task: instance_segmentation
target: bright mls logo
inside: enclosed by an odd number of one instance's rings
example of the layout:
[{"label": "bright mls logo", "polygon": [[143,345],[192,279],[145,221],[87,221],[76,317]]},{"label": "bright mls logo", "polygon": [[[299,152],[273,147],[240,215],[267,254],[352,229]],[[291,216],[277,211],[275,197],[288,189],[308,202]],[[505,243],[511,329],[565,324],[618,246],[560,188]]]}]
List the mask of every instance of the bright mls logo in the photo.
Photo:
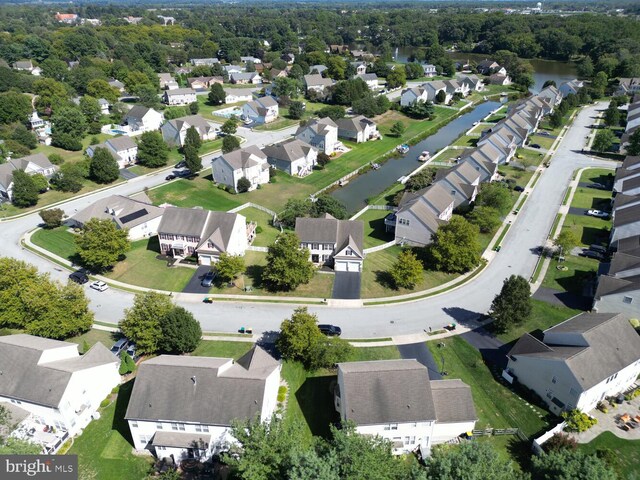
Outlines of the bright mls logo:
[{"label": "bright mls logo", "polygon": [[78,460],[76,455],[65,456],[45,455],[0,455],[0,479],[5,480],[45,479],[50,480],[78,480]]}]

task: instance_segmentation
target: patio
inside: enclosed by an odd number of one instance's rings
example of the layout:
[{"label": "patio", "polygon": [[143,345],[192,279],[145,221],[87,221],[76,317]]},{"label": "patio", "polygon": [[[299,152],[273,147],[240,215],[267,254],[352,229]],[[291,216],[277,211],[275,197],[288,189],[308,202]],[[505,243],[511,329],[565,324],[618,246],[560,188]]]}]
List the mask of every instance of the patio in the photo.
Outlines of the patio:
[{"label": "patio", "polygon": [[[599,422],[585,432],[570,434],[580,443],[588,443],[603,432],[609,431],[619,438],[627,440],[640,440],[640,395],[629,401],[624,401],[615,407],[608,406],[608,412],[604,413],[597,409],[588,413]],[[627,431],[621,428],[619,428],[624,424],[630,427]]]},{"label": "patio", "polygon": [[13,437],[31,442],[42,446],[44,454],[54,454],[68,437],[68,432],[62,429],[58,429],[38,422],[33,415],[28,415],[18,426],[12,433]]}]

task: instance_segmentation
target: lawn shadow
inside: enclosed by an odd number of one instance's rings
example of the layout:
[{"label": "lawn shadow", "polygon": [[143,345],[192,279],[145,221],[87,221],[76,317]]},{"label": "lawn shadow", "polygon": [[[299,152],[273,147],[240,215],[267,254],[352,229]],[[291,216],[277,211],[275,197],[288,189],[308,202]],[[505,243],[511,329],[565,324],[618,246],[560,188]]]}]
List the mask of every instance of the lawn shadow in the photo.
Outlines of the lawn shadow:
[{"label": "lawn shadow", "polygon": [[301,410],[311,431],[314,436],[319,436],[326,439],[330,436],[329,425],[338,423],[340,419],[338,414],[335,410],[333,393],[337,379],[336,375],[325,376],[307,377],[305,381],[297,391],[295,395]]},{"label": "lawn shadow", "polygon": [[584,226],[582,232],[581,243],[585,245],[590,245],[595,244],[600,245],[604,243],[607,243],[610,236],[610,230],[606,227],[599,228]]},{"label": "lawn shadow", "polygon": [[611,207],[611,199],[609,198],[592,197],[592,200],[590,208],[605,211],[609,211]]},{"label": "lawn shadow", "polygon": [[251,282],[251,287],[259,289],[263,287],[262,275],[265,267],[260,265],[250,265],[246,267],[245,276],[249,278]]},{"label": "lawn shadow", "polygon": [[112,424],[112,430],[116,430],[121,434],[123,438],[133,446],[133,442],[128,424],[124,417],[128,406],[135,379],[132,379],[120,385],[116,400],[114,416]]},{"label": "lawn shadow", "polygon": [[149,238],[146,248],[147,251],[152,251],[156,253],[161,254],[161,251],[158,236],[154,236]]},{"label": "lawn shadow", "polygon": [[[573,275],[569,277],[557,278],[556,281],[565,291],[575,295],[581,296],[586,284],[593,281],[596,277],[596,271],[575,270]],[[555,296],[560,299],[560,294]]]},{"label": "lawn shadow", "polygon": [[368,236],[375,239],[387,242],[393,239],[393,234],[387,231],[384,222],[384,218],[380,218],[378,219],[374,219],[369,221],[368,223],[372,231]]},{"label": "lawn shadow", "polygon": [[386,271],[378,270],[374,272],[376,282],[383,287],[393,290],[398,290],[398,289],[390,273]]}]

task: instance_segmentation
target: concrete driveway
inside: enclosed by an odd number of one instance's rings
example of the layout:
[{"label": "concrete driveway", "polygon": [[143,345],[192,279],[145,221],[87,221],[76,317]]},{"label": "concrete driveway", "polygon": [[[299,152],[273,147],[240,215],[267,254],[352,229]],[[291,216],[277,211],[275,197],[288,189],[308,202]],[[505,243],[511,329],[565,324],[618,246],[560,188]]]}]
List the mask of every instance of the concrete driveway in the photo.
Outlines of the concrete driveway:
[{"label": "concrete driveway", "polygon": [[403,359],[415,359],[422,364],[427,367],[430,380],[439,380],[443,378],[440,372],[441,364],[439,367],[425,342],[420,342],[418,343],[399,345],[397,347],[398,351]]},{"label": "concrete driveway", "polygon": [[195,271],[189,282],[183,290],[183,293],[205,294],[209,293],[210,288],[201,286],[201,282],[206,273],[210,271],[212,267],[204,265],[200,265]]},{"label": "concrete driveway", "polygon": [[125,179],[128,180],[138,177],[138,175],[125,168],[124,169],[120,169],[119,172],[120,176]]},{"label": "concrete driveway", "polygon": [[335,276],[332,294],[332,298],[337,299],[360,299],[361,277],[361,272],[335,272]]},{"label": "concrete driveway", "polygon": [[568,210],[568,214],[574,215],[585,216],[588,209],[585,208],[571,207]]}]

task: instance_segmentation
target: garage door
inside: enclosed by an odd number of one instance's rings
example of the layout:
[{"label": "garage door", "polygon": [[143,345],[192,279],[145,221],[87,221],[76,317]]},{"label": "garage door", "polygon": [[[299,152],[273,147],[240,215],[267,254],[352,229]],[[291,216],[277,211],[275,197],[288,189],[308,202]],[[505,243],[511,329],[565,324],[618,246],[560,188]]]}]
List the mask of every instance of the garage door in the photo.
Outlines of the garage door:
[{"label": "garage door", "polygon": [[361,267],[361,263],[359,262],[348,262],[347,267],[347,271],[352,272],[360,272]]},{"label": "garage door", "polygon": [[335,271],[348,271],[348,262],[342,261],[335,261],[334,268]]},{"label": "garage door", "polygon": [[199,264],[202,265],[207,265],[207,266],[211,265],[211,256],[205,255],[199,255]]}]

